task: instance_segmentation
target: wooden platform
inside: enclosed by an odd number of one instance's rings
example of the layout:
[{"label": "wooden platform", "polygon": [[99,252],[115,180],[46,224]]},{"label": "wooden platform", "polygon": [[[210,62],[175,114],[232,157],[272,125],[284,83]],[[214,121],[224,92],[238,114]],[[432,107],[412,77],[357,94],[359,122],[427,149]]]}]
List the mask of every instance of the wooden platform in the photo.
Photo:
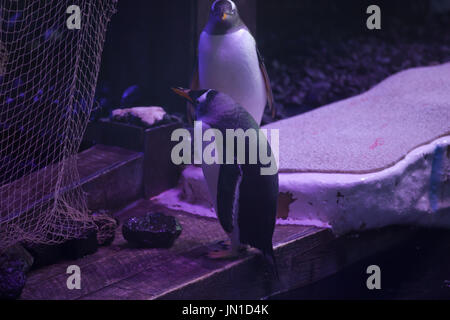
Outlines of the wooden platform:
[{"label": "wooden platform", "polygon": [[[183,227],[183,233],[171,249],[134,249],[129,247],[121,234],[121,229],[117,230],[117,236],[112,246],[101,248],[98,252],[77,261],[67,261],[31,272],[21,299],[258,299],[306,285],[332,274],[354,262],[407,239],[411,236],[411,231],[406,229],[372,231],[359,235],[352,235],[336,239],[329,230],[303,226],[287,225],[276,227],[274,241],[280,281],[276,281],[265,275],[261,257],[253,251],[235,261],[212,261],[204,255],[216,246],[217,241],[224,240],[226,236],[215,219],[199,217],[158,207],[149,201],[139,200],[116,214],[122,220],[132,216],[140,215],[152,210],[160,210],[178,217]],[[66,268],[74,263],[81,268],[81,290],[68,290],[66,286],[67,277]]]},{"label": "wooden platform", "polygon": [[[127,204],[143,196],[143,153],[127,150],[122,148],[102,145],[97,145],[78,154],[76,160],[79,178],[65,179],[71,182],[60,187],[58,192],[63,193],[80,186],[87,194],[88,205],[90,209],[105,208],[116,208]],[[4,197],[0,203],[0,219],[11,219],[53,200],[60,177],[64,171],[63,166],[69,166],[69,163],[60,162],[46,167],[1,187]],[[115,185],[115,188],[110,188],[110,185]],[[27,202],[22,201],[29,198]]]},{"label": "wooden platform", "polygon": [[98,144],[78,155],[78,170],[81,176],[81,182],[83,189],[87,195],[88,206],[91,210],[100,209],[111,209],[123,206],[143,196],[144,185],[143,178],[144,156],[142,152],[137,152],[117,147]]}]

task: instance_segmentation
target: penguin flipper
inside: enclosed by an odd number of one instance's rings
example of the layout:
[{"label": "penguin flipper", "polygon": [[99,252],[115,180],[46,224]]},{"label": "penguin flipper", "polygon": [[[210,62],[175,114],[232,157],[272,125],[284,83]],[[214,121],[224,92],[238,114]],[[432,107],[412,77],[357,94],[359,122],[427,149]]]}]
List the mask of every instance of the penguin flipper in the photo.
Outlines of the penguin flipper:
[{"label": "penguin flipper", "polygon": [[232,233],[234,228],[233,219],[235,214],[237,214],[238,207],[238,203],[239,191],[240,183],[242,176],[240,166],[233,164],[222,164],[220,167],[217,192],[217,215],[221,224],[223,229],[228,233]]},{"label": "penguin flipper", "polygon": [[266,92],[269,108],[271,110],[272,114],[272,118],[275,118],[276,114],[276,110],[274,102],[273,94],[270,81],[265,65],[264,60],[258,49],[259,48],[256,48],[259,62],[259,64],[264,81],[265,85]]}]

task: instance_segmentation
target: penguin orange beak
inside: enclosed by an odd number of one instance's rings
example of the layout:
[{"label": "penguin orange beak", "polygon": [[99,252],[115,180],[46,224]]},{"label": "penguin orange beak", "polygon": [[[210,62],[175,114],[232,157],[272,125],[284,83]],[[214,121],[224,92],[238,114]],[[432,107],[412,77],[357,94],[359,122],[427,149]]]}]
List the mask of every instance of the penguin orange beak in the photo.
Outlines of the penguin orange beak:
[{"label": "penguin orange beak", "polygon": [[221,18],[223,22],[227,17],[227,14],[225,13],[224,12]]},{"label": "penguin orange beak", "polygon": [[177,88],[172,88],[173,91],[178,95],[186,99],[190,102],[193,103],[193,101],[191,97],[190,98],[189,93],[191,90],[179,87]]}]

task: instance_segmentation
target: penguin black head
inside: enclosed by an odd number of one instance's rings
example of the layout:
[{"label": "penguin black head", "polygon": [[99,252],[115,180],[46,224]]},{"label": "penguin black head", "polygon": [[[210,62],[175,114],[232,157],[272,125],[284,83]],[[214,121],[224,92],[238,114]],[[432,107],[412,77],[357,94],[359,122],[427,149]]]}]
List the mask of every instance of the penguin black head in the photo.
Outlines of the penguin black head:
[{"label": "penguin black head", "polygon": [[200,118],[204,116],[219,115],[230,111],[237,106],[233,99],[225,94],[212,89],[204,90],[192,90],[178,87],[180,88],[172,88],[173,91],[191,103],[195,109],[196,119]]},{"label": "penguin black head", "polygon": [[203,90],[193,90],[180,87],[176,87],[178,88],[172,88],[173,91],[180,96],[184,98],[189,102],[195,107],[196,107],[202,102],[209,102],[211,101],[213,96],[213,92],[217,92],[218,91],[202,89]]},{"label": "penguin black head", "polygon": [[230,0],[216,0],[211,7],[209,20],[204,30],[210,34],[217,35],[221,35],[232,32],[242,27],[243,23],[240,18],[236,4]]}]

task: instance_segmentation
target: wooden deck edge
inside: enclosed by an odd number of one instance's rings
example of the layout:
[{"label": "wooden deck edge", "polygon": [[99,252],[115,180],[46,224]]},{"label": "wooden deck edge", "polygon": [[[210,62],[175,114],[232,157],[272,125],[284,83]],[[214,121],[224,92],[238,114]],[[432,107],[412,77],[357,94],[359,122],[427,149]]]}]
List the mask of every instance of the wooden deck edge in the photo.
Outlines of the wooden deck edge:
[{"label": "wooden deck edge", "polygon": [[[217,222],[210,218],[202,218],[178,211],[164,210],[150,201],[143,200],[127,207],[121,214],[122,221],[130,216],[139,216],[149,211],[159,210],[177,217],[185,229],[180,238],[171,249],[140,249],[130,248],[118,228],[115,241],[112,246],[101,248],[98,252],[77,261],[66,261],[35,271],[31,274],[23,295],[22,299],[67,299],[108,300],[191,299],[195,300],[228,299],[262,299],[314,283],[341,270],[353,263],[395,246],[416,235],[413,228],[401,227],[392,227],[336,238],[330,229],[300,226],[278,226],[274,233],[275,253],[280,280],[275,280],[267,271],[262,256],[253,249],[242,255],[240,259],[235,261],[212,260],[207,257],[207,253],[220,247],[218,241],[226,237]],[[67,266],[74,263],[79,265],[83,273],[83,282],[81,290],[68,290],[66,286],[67,275],[66,270]]]},{"label": "wooden deck edge", "polygon": [[413,233],[409,228],[391,227],[378,230],[369,231],[359,235],[354,234],[336,238],[329,229],[319,229],[276,246],[275,253],[280,279],[276,280],[264,273],[254,271],[260,270],[263,263],[261,255],[253,255],[177,287],[169,289],[153,299],[177,300],[192,299],[199,300],[222,299],[264,299],[277,294],[288,291],[313,283],[333,274],[356,262],[389,248],[395,246],[412,237]]},{"label": "wooden deck edge", "polygon": [[[101,145],[97,145],[82,152],[77,155],[77,162],[78,172],[84,165],[89,165],[98,160],[97,157],[101,157],[105,149],[110,154],[116,153],[121,156],[113,162],[105,164],[103,167],[99,167],[85,175],[81,174],[79,180],[61,187],[58,193],[62,194],[81,187],[87,194],[88,207],[93,210],[98,209],[111,209],[120,207],[137,199],[143,196],[143,175],[144,157],[143,153],[134,152],[115,147],[109,147]],[[43,188],[34,188],[39,191],[44,190],[35,201],[7,216],[16,217],[40,207],[54,200],[55,196],[55,191],[53,187],[45,190],[45,184]],[[57,171],[62,162],[60,162],[32,173],[31,176],[36,177],[43,175],[47,172]],[[13,190],[12,195],[17,193],[14,189],[16,185],[20,185],[24,179],[28,179],[30,176],[25,176],[9,184]],[[121,184],[116,192],[112,192],[110,186],[112,185],[117,186],[119,181]],[[5,208],[1,208],[2,213]]]},{"label": "wooden deck edge", "polygon": [[106,168],[89,177],[89,179],[82,181],[81,186],[86,193],[87,197],[88,208],[92,210],[101,209],[114,209],[122,207],[142,197],[144,192],[144,182],[143,178],[144,164],[144,158],[143,153],[128,159],[111,167]]}]

